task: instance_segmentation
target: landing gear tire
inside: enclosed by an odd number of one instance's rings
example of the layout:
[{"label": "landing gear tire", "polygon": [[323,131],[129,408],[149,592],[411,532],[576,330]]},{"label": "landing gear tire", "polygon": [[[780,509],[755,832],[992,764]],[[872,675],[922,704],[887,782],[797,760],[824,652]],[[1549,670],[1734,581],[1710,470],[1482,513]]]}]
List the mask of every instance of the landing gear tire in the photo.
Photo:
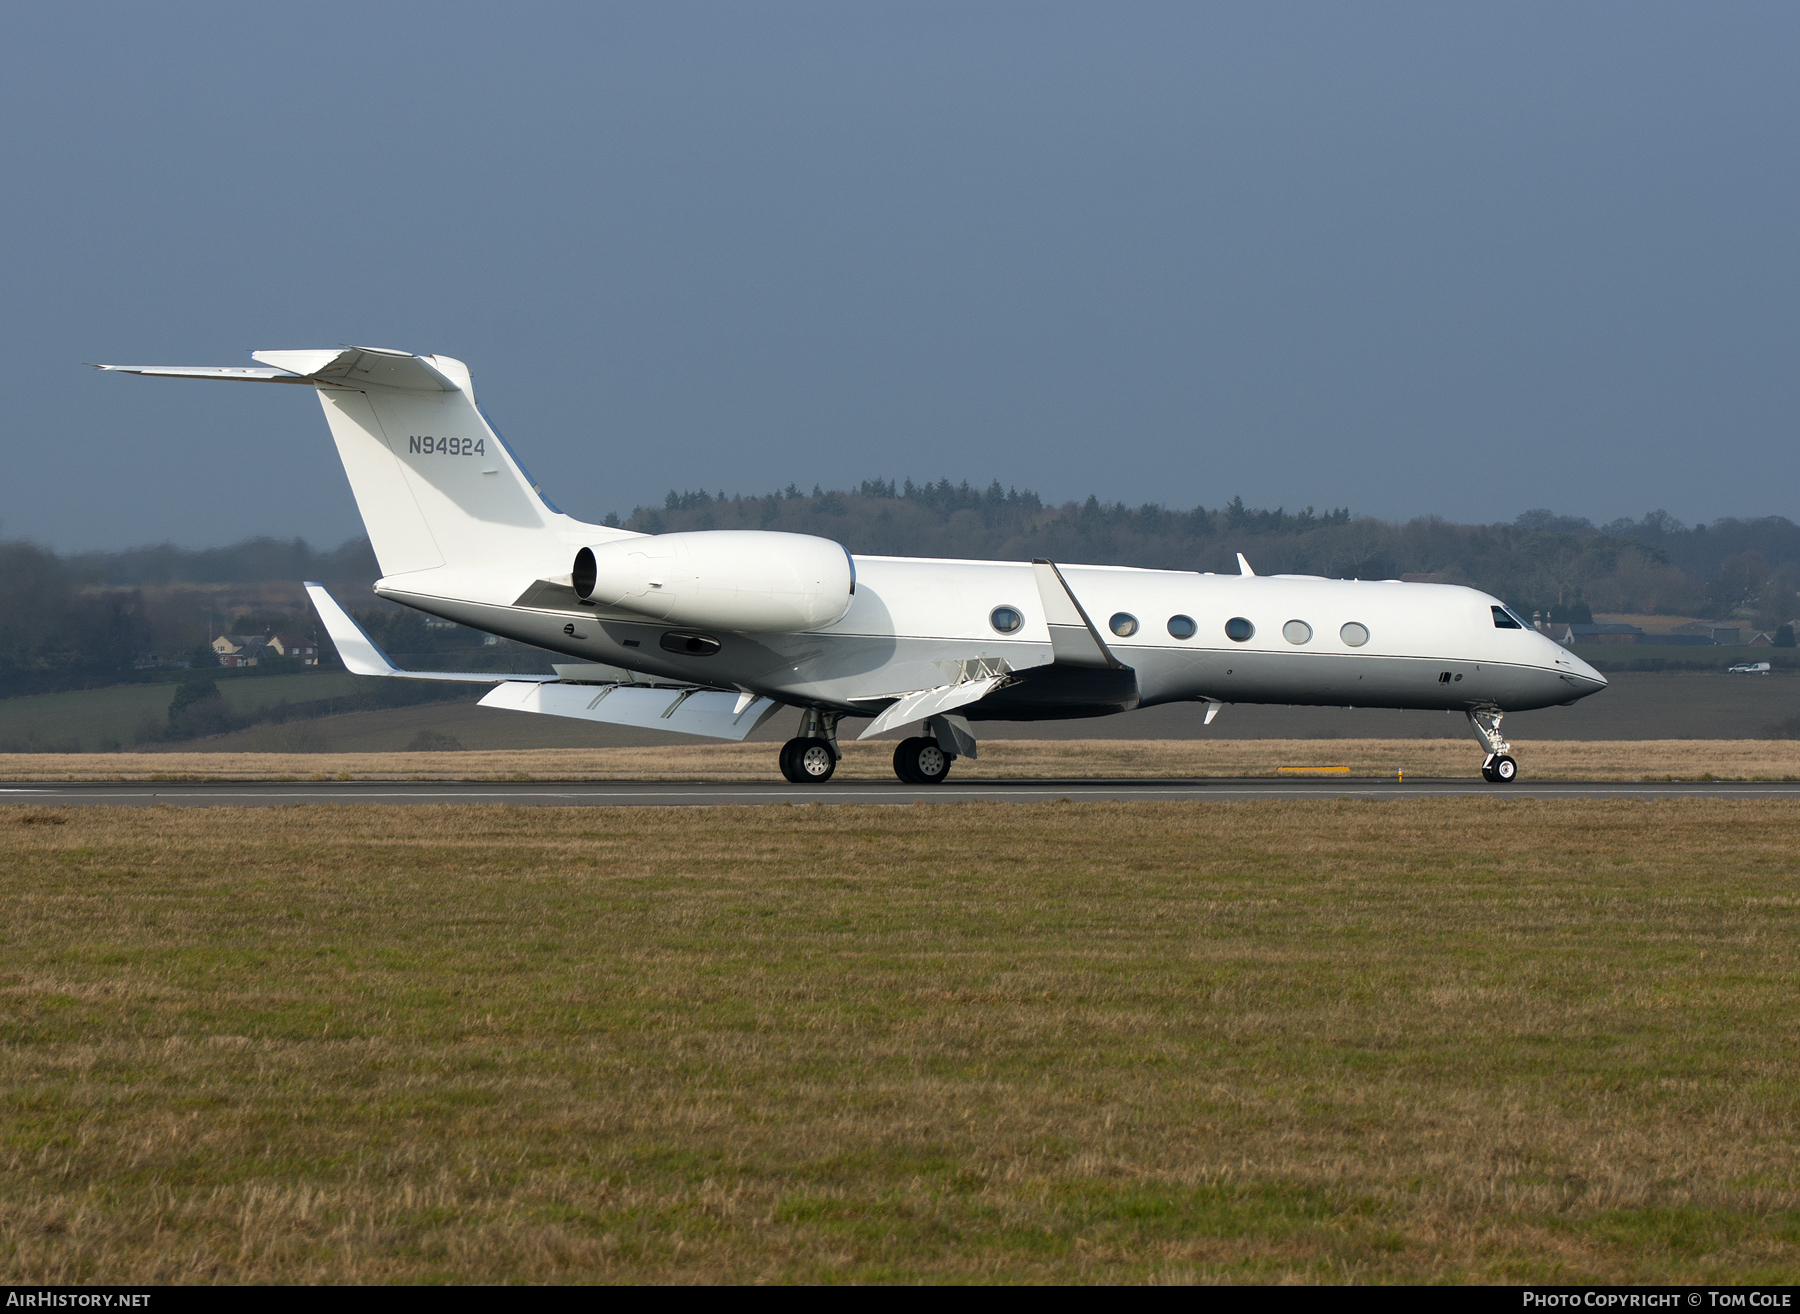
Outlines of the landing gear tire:
[{"label": "landing gear tire", "polygon": [[1509,755],[1502,754],[1492,756],[1482,765],[1482,777],[1490,783],[1511,784],[1517,779],[1518,767],[1516,760]]},{"label": "landing gear tire", "polygon": [[822,783],[830,779],[835,770],[836,759],[827,740],[816,738],[794,738],[785,743],[780,754],[780,765],[783,776],[791,783],[802,784]]},{"label": "landing gear tire", "polygon": [[896,748],[893,761],[895,773],[902,782],[917,785],[928,785],[940,783],[948,776],[955,755],[946,753],[933,738],[913,737],[902,741]]}]

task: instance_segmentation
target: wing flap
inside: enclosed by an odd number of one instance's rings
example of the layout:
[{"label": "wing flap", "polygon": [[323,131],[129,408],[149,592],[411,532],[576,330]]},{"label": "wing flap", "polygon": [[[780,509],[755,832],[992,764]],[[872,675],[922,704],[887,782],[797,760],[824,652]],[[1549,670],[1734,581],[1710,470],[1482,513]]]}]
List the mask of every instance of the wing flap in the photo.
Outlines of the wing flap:
[{"label": "wing flap", "polygon": [[899,699],[874,720],[857,738],[866,739],[898,726],[925,719],[978,701],[1007,680],[1005,674],[988,677],[911,693]]},{"label": "wing flap", "polygon": [[511,681],[499,685],[481,700],[480,706],[564,717],[741,742],[782,705],[760,696],[746,702],[737,692],[619,685],[602,686]]}]

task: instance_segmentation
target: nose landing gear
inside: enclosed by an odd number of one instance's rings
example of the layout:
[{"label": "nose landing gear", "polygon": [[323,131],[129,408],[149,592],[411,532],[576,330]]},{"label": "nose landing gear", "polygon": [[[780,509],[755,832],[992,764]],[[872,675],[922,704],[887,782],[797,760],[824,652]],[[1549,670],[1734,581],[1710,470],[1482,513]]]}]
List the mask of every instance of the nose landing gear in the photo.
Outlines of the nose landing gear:
[{"label": "nose landing gear", "polygon": [[1502,708],[1490,706],[1469,709],[1467,714],[1473,736],[1488,751],[1481,768],[1482,778],[1490,783],[1511,784],[1517,779],[1519,765],[1510,754],[1510,746],[1501,733],[1499,727],[1504,715]]},{"label": "nose landing gear", "polygon": [[1510,755],[1500,754],[1490,754],[1484,761],[1482,768],[1483,778],[1491,783],[1512,783],[1517,777],[1517,763]]}]

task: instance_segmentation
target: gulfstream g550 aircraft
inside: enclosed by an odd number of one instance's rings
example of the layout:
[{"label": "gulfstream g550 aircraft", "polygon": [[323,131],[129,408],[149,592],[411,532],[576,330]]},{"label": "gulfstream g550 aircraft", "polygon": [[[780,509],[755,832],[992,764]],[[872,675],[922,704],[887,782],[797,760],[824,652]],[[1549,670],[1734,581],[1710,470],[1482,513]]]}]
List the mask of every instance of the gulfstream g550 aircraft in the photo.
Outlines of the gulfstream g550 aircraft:
[{"label": "gulfstream g550 aircraft", "polygon": [[978,752],[971,722],[1094,717],[1172,701],[1205,701],[1207,724],[1223,704],[1264,703],[1463,711],[1485,753],[1484,776],[1509,783],[1518,772],[1499,727],[1504,712],[1570,703],[1605,687],[1603,676],[1487,596],[1467,587],[1255,575],[1240,553],[1240,576],[1095,566],[855,556],[828,539],[779,532],[715,531],[644,535],[575,520],[549,503],[476,404],[468,367],[449,357],[354,348],[253,353],[255,368],[98,367],[150,376],[308,385],[316,389],[381,569],[377,595],[458,623],[568,655],[553,678],[398,670],[319,584],[307,588],[347,667],[358,674],[497,684],[481,705],[740,741],[783,705],[803,710],[800,733],[780,750],[782,773],[793,782],[824,782],[836,769],[841,718],[871,718],[861,737],[912,727],[893,757],[897,776],[914,785],[943,781],[955,757]]}]

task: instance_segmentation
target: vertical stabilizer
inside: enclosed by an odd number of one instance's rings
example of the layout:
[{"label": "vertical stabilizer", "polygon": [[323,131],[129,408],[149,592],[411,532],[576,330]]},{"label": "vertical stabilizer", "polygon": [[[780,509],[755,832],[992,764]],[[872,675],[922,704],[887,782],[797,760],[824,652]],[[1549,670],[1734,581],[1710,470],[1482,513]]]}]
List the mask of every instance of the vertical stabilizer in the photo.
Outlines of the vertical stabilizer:
[{"label": "vertical stabilizer", "polygon": [[447,566],[461,570],[551,572],[566,568],[566,546],[553,529],[583,527],[594,543],[629,534],[599,526],[581,526],[548,503],[476,404],[469,368],[453,358],[360,347],[253,353],[255,368],[99,367],[154,376],[312,385],[316,390],[383,575],[395,576]]},{"label": "vertical stabilizer", "polygon": [[477,407],[467,366],[452,358],[353,347],[321,363],[322,352],[259,352],[252,355],[260,363],[304,371],[316,388],[384,575],[390,576],[447,565],[460,568],[537,567],[543,558],[547,530],[561,517],[541,497],[522,468]]}]

